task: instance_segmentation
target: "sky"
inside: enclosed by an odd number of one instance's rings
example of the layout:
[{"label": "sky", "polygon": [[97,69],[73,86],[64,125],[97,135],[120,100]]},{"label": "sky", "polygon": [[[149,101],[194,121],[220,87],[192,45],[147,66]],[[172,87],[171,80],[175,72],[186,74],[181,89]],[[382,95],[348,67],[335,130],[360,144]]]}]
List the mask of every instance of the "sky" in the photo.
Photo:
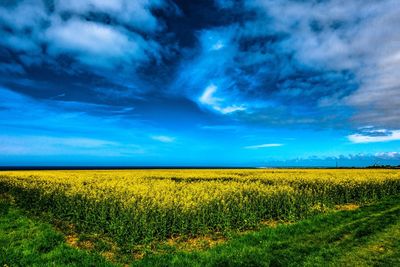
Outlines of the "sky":
[{"label": "sky", "polygon": [[365,166],[376,164],[400,165],[400,6],[398,0],[235,0],[134,0],[5,0],[0,2],[0,166],[240,166],[259,167],[282,166]]}]

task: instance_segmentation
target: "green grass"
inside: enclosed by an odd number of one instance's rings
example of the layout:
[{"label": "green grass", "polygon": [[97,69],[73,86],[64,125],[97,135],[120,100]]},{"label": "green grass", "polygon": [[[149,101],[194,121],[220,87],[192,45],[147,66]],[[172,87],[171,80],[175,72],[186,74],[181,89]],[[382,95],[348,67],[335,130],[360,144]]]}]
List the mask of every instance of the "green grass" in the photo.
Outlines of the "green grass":
[{"label": "green grass", "polygon": [[[145,251],[146,255],[142,260],[133,261],[132,266],[289,266],[400,266],[400,199],[395,197],[382,202],[350,211],[338,211],[321,214],[294,224],[281,224],[274,228],[264,227],[257,231],[239,235],[233,235],[229,241],[210,249],[194,252],[184,252],[171,248],[165,254],[156,249]],[[51,225],[33,219],[18,209],[12,206],[0,203],[0,265],[19,266],[113,266],[94,251],[89,252],[70,247],[65,244],[63,235],[53,229]]]},{"label": "green grass", "polygon": [[0,200],[0,266],[94,266],[113,266],[103,258],[95,253],[91,253],[73,248],[66,244],[64,236],[60,233],[54,230],[51,225],[41,222],[34,221],[26,216],[22,211]]}]

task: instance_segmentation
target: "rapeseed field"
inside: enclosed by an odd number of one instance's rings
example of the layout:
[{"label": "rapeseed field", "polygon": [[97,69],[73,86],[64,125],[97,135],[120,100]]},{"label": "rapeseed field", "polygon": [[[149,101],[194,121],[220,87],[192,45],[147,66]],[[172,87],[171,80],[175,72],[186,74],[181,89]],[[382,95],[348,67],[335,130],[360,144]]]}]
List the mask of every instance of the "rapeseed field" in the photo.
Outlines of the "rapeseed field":
[{"label": "rapeseed field", "polygon": [[362,204],[376,201],[385,197],[400,194],[400,174],[399,170],[327,169],[204,169],[188,170],[176,169],[174,170],[91,170],[69,171],[9,171],[0,173],[0,193],[11,196],[16,205],[37,214],[46,213],[57,219],[74,224],[80,232],[105,234],[121,244],[134,244],[154,240],[162,240],[173,236],[186,235],[193,236],[213,232],[250,229],[267,220],[283,220],[294,221],[336,205],[351,203]]}]

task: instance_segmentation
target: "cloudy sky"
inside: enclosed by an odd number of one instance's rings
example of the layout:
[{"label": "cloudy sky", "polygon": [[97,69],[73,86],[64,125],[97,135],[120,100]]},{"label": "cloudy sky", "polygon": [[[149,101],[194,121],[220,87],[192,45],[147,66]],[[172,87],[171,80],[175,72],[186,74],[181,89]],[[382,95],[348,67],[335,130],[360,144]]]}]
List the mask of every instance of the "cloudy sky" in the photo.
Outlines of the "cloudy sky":
[{"label": "cloudy sky", "polygon": [[239,166],[335,166],[359,166],[377,164],[400,164],[400,6],[398,0],[250,0],[246,1],[200,0],[112,0],[5,0],[0,3],[0,165],[112,165]]}]

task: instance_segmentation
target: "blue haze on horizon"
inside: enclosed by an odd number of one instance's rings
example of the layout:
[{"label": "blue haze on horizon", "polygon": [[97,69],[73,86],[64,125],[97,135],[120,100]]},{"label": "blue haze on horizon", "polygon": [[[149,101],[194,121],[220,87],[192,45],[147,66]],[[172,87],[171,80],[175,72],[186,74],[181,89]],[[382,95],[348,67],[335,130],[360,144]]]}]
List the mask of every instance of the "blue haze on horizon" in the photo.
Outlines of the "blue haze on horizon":
[{"label": "blue haze on horizon", "polygon": [[188,1],[180,0],[22,0],[0,2],[0,166],[35,165],[152,166],[309,166],[360,166],[376,164],[400,165],[400,6],[398,0],[274,0],[225,1],[221,0]]}]

